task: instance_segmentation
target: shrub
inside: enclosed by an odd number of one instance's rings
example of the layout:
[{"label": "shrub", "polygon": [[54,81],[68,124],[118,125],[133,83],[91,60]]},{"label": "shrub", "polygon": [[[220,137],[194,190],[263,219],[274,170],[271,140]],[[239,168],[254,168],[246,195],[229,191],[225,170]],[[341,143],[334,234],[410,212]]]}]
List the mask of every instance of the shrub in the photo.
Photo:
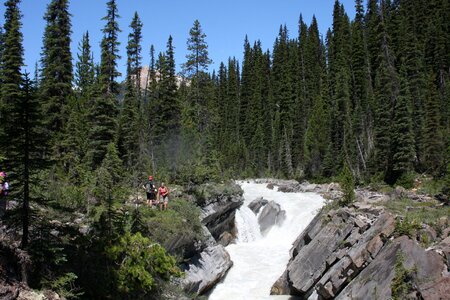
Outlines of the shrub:
[{"label": "shrub", "polygon": [[404,256],[402,252],[398,251],[396,255],[395,271],[395,275],[391,283],[391,292],[393,300],[399,300],[407,298],[410,293],[414,291],[414,287],[413,283],[416,272],[415,268],[411,269],[406,269],[403,264],[404,262]]},{"label": "shrub", "polygon": [[108,254],[118,265],[115,271],[117,279],[117,285],[119,292],[126,294],[133,298],[141,298],[150,293],[156,287],[157,279],[167,281],[173,276],[179,277],[183,274],[176,265],[176,260],[172,256],[168,255],[163,247],[138,233],[134,234],[128,232],[119,239],[118,243],[106,250]]},{"label": "shrub", "polygon": [[401,175],[396,182],[396,186],[397,185],[404,187],[406,189],[411,189],[414,187],[415,177],[416,179],[416,174],[412,172],[408,172]]},{"label": "shrub", "polygon": [[344,206],[348,205],[354,201],[355,195],[354,191],[355,185],[355,183],[353,175],[347,164],[345,164],[342,172],[340,176],[340,183],[344,194],[342,199],[340,202],[341,205]]}]

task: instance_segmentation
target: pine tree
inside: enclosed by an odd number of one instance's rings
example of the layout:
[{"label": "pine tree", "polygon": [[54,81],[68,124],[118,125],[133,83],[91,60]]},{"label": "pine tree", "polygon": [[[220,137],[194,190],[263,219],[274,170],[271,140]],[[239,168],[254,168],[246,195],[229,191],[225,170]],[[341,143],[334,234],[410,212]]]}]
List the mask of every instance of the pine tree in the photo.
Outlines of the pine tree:
[{"label": "pine tree", "polygon": [[66,106],[69,98],[72,94],[73,69],[72,62],[72,56],[70,47],[71,39],[71,16],[68,10],[69,4],[69,0],[52,0],[48,7],[44,18],[46,25],[43,41],[43,49],[41,61],[42,71],[42,76],[40,84],[41,89],[40,93],[45,105],[44,107],[48,125],[48,130],[53,134],[61,132],[67,119],[67,114]]},{"label": "pine tree", "polygon": [[[88,121],[90,126],[88,136],[89,143],[86,158],[87,158],[87,162],[93,170],[100,165],[106,154],[108,145],[115,140],[117,129],[117,123],[116,119],[118,114],[117,109],[117,102],[114,96],[109,95],[93,94],[93,104],[88,114]],[[100,85],[98,82],[97,87]]]},{"label": "pine tree", "polygon": [[14,135],[14,128],[10,119],[14,116],[11,111],[16,99],[20,97],[21,91],[20,87],[22,83],[21,69],[24,63],[23,56],[24,51],[22,46],[23,38],[21,31],[21,15],[19,7],[20,0],[12,0],[5,2],[6,8],[4,18],[5,18],[3,40],[4,41],[1,62],[1,80],[2,84],[1,89],[1,101],[0,105],[2,122],[5,126],[2,126],[3,130],[0,142],[5,143],[5,150],[9,143],[9,139]]},{"label": "pine tree", "polygon": [[393,182],[397,181],[400,177],[413,169],[413,163],[415,155],[414,148],[414,137],[412,129],[411,108],[411,96],[406,79],[404,74],[401,83],[401,92],[396,102],[394,107],[392,131],[392,147],[391,145],[392,156]]},{"label": "pine tree", "polygon": [[186,56],[187,61],[182,66],[184,74],[191,80],[191,83],[189,97],[189,105],[196,112],[190,116],[195,117],[190,121],[197,126],[197,132],[202,133],[206,128],[206,119],[207,113],[205,110],[207,100],[205,97],[204,93],[207,81],[207,76],[206,72],[212,61],[209,57],[208,50],[208,46],[205,40],[207,35],[204,33],[198,20],[195,20],[194,24],[189,33],[189,37],[187,43],[188,54]]},{"label": "pine tree", "polygon": [[441,174],[443,166],[443,161],[444,145],[441,127],[440,124],[439,97],[436,90],[435,78],[432,74],[428,76],[427,92],[425,100],[425,123],[424,140],[425,154],[424,159],[428,168],[427,172],[437,175]]},{"label": "pine tree", "polygon": [[91,48],[89,36],[89,32],[85,32],[83,36],[78,48],[79,52],[77,55],[78,60],[76,64],[75,83],[77,88],[81,95],[83,95],[87,92],[94,82],[95,76],[94,64],[93,59],[93,54]]},{"label": "pine tree", "polygon": [[128,66],[129,70],[126,72],[131,75],[135,84],[136,93],[140,95],[141,84],[141,80],[140,76],[142,56],[141,57],[142,48],[141,44],[142,38],[142,29],[143,25],[141,21],[137,12],[135,12],[132,21],[130,25],[131,31],[128,37],[127,53],[128,61]]},{"label": "pine tree", "polygon": [[141,56],[142,24],[136,12],[130,25],[131,31],[128,37],[127,54],[127,74],[123,107],[121,113],[119,125],[118,136],[119,151],[127,167],[130,169],[136,165],[139,146],[139,116],[141,113],[141,82],[140,78],[141,62]]},{"label": "pine tree", "polygon": [[187,49],[189,53],[186,56],[187,61],[183,65],[183,69],[186,75],[190,78],[195,75],[196,79],[199,77],[199,73],[208,70],[208,66],[213,62],[209,57],[208,50],[208,46],[205,40],[206,39],[206,35],[203,31],[199,21],[195,19],[193,26],[190,30],[189,34],[189,38],[187,42]]},{"label": "pine tree", "polygon": [[119,91],[119,87],[116,78],[120,77],[121,73],[117,69],[117,62],[121,57],[119,54],[119,49],[120,43],[118,39],[118,36],[121,31],[119,27],[118,20],[120,17],[118,14],[118,10],[116,0],[111,0],[107,2],[107,15],[101,19],[106,21],[106,24],[102,31],[103,35],[103,38],[101,42],[101,53],[100,76],[101,88],[103,93],[112,94],[116,95]]}]

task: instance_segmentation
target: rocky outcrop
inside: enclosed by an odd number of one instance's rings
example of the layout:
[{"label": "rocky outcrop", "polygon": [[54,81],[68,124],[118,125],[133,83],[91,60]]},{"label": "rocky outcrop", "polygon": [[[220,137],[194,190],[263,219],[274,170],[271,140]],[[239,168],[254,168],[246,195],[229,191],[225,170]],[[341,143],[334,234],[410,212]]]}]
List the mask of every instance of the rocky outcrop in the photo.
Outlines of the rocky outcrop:
[{"label": "rocky outcrop", "polygon": [[394,240],[381,250],[374,260],[360,273],[356,279],[351,281],[336,299],[387,299],[391,298],[391,283],[397,275],[394,267],[400,254],[404,258],[403,267],[409,270],[414,270],[413,283],[413,291],[410,291],[413,297],[427,299],[442,299],[441,295],[449,295],[450,291],[450,277],[444,277],[443,272],[446,268],[440,255],[433,251],[427,251],[422,248],[414,241],[405,236],[403,236]]},{"label": "rocky outcrop", "polygon": [[221,244],[207,247],[203,252],[200,253],[197,262],[192,263],[186,271],[186,275],[184,280],[185,286],[185,290],[192,293],[201,294],[213,287],[226,273],[232,267],[232,262],[229,255]]},{"label": "rocky outcrop", "polygon": [[209,290],[224,277],[233,264],[228,253],[224,247],[233,241],[235,237],[235,212],[243,203],[242,191],[239,186],[234,184],[228,185],[220,185],[206,184],[194,188],[190,193],[201,209],[201,221],[203,225],[205,239],[195,244],[196,254],[189,258],[184,268],[185,276],[181,283],[185,291],[199,295],[203,294]]},{"label": "rocky outcrop", "polygon": [[260,230],[262,234],[267,233],[267,232],[272,226],[277,225],[281,225],[284,220],[285,220],[286,216],[286,211],[282,210],[279,204],[273,201],[269,201],[264,207],[258,217],[258,222],[260,226]]},{"label": "rocky outcrop", "polygon": [[[281,295],[285,294],[297,296],[301,299],[389,299],[391,295],[391,285],[395,275],[395,265],[400,252],[404,257],[404,268],[415,270],[414,281],[412,285],[415,289],[412,293],[417,295],[412,299],[441,299],[443,295],[448,295],[450,277],[444,259],[450,241],[443,240],[435,249],[423,249],[416,241],[404,236],[394,239],[395,226],[396,222],[394,216],[380,208],[366,203],[355,203],[354,207],[335,210],[319,213],[297,239],[294,243],[291,252],[291,259],[285,271],[272,287],[271,294]],[[423,227],[432,237],[434,233],[429,228]]]},{"label": "rocky outcrop", "polygon": [[205,226],[204,228],[204,233],[207,238],[204,242],[205,248],[195,256],[191,258],[189,263],[185,268],[185,276],[181,283],[185,291],[197,294],[202,294],[210,289],[225,276],[226,272],[230,269],[233,264],[228,253],[225,249],[223,245],[218,244]]},{"label": "rocky outcrop", "polygon": [[243,204],[244,200],[242,196],[243,192],[241,188],[236,184],[232,183],[228,184],[210,184],[206,184],[195,187],[191,192],[194,196],[197,203],[201,209],[201,218],[202,222],[208,229],[216,240],[225,232],[232,234],[235,232],[235,211]]},{"label": "rocky outcrop", "polygon": [[292,256],[285,272],[272,288],[272,294],[288,294],[300,296],[307,298],[315,291],[323,298],[327,299],[335,296],[344,288],[348,281],[352,280],[367,264],[375,258],[385,243],[388,236],[394,231],[395,221],[392,215],[380,211],[379,215],[371,214],[357,214],[354,209],[344,208],[317,215],[295,242],[291,252]]},{"label": "rocky outcrop", "polygon": [[252,201],[248,206],[256,215],[258,214],[261,208],[268,204],[269,201],[261,197]]}]

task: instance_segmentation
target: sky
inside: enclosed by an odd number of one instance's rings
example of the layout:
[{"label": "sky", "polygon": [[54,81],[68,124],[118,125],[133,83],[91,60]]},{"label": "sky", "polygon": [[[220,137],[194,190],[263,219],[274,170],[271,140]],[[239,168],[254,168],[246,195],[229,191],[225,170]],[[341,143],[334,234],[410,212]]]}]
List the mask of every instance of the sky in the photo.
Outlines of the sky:
[{"label": "sky", "polygon": [[[122,31],[118,37],[121,42],[120,51],[122,58],[119,62],[119,71],[125,74],[125,66],[127,37],[130,31],[129,25],[135,11],[137,11],[143,23],[143,35],[142,48],[143,64],[148,66],[150,44],[154,45],[157,53],[165,50],[168,37],[172,35],[175,48],[175,56],[177,71],[181,71],[181,64],[185,61],[186,51],[186,43],[189,31],[193,24],[194,20],[198,19],[206,35],[210,57],[214,61],[209,70],[217,69],[222,61],[226,62],[231,55],[242,61],[244,39],[247,34],[251,43],[259,39],[264,49],[271,50],[279,29],[280,25],[286,25],[289,31],[290,37],[297,37],[299,17],[301,13],[305,22],[309,24],[314,14],[317,18],[320,32],[324,35],[331,25],[334,0],[189,0],[117,0],[120,17],[119,24]],[[78,45],[84,32],[89,31],[93,51],[96,62],[100,59],[100,43],[102,36],[101,31],[105,22],[100,19],[106,15],[106,0],[71,0],[69,9],[72,16],[72,41],[71,48],[75,62]],[[35,64],[40,58],[45,23],[43,19],[49,0],[23,0],[20,6],[23,17],[23,27],[25,55],[25,67],[30,73],[34,72]],[[355,14],[354,0],[340,0],[352,20]],[[1,24],[3,24],[5,7],[0,5]]]}]

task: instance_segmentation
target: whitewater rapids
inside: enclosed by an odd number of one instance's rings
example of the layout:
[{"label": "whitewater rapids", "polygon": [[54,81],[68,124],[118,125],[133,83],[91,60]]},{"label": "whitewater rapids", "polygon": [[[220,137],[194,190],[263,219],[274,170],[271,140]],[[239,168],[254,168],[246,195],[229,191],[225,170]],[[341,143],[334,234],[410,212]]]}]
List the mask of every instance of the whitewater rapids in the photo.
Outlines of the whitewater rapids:
[{"label": "whitewater rapids", "polygon": [[[320,195],[313,193],[286,193],[278,192],[276,187],[272,190],[268,189],[266,184],[259,184],[252,182],[238,182],[243,189],[245,202],[236,213],[236,224],[238,231],[237,242],[226,247],[234,264],[222,283],[218,284],[209,296],[209,300],[270,299],[286,299],[290,297],[280,296],[270,296],[270,290],[273,284],[285,270],[290,257],[289,251],[293,243],[318,212],[324,204],[324,200]],[[280,205],[282,209],[286,211],[286,219],[281,226],[273,226],[265,236],[261,236],[257,217],[246,205],[259,197],[274,201]]]}]

